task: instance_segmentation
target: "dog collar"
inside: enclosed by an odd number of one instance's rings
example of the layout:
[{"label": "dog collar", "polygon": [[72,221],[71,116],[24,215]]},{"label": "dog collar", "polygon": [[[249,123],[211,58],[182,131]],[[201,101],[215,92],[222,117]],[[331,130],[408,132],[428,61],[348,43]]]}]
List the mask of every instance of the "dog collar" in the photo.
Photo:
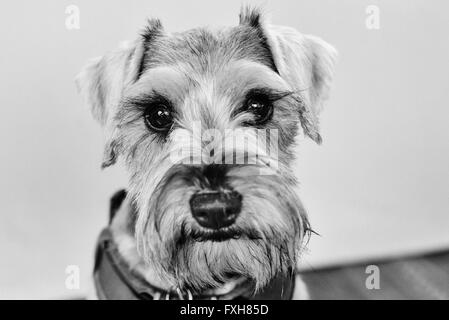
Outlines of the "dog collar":
[{"label": "dog collar", "polygon": [[[294,273],[290,276],[282,275],[276,277],[263,289],[254,295],[252,295],[252,285],[247,281],[238,284],[229,292],[219,295],[208,294],[192,295],[190,291],[184,292],[178,289],[168,291],[151,284],[140,274],[131,268],[121,255],[113,238],[109,225],[101,233],[98,240],[95,257],[94,274],[94,282],[97,295],[100,300],[147,300],[172,299],[181,300],[185,299],[206,300],[260,299],[279,300],[290,300],[293,294],[294,288]],[[125,191],[120,191],[112,197],[111,201],[110,220],[112,219],[126,195]]]}]

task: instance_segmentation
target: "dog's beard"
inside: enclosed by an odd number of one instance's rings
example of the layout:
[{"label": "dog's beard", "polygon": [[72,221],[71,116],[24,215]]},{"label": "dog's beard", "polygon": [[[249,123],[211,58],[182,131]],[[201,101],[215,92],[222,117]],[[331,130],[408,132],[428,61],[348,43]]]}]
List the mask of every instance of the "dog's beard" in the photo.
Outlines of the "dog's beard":
[{"label": "dog's beard", "polygon": [[175,166],[170,169],[152,193],[148,201],[140,208],[136,225],[136,236],[139,253],[144,260],[158,275],[162,279],[174,287],[184,288],[197,292],[221,286],[232,278],[244,277],[253,281],[255,290],[262,288],[277,274],[290,272],[295,266],[300,253],[304,232],[308,230],[306,215],[290,181],[278,175],[259,175],[257,166],[234,166],[229,172],[229,185],[243,196],[242,210],[236,222],[221,234],[213,233],[197,225],[190,212],[189,199],[198,190],[192,169],[185,166]]}]

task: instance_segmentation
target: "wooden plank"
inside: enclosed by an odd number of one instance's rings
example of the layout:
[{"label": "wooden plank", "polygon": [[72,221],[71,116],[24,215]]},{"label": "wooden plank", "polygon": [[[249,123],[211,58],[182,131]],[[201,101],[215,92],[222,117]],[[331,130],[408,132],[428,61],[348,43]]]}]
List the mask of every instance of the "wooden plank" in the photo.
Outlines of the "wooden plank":
[{"label": "wooden plank", "polygon": [[[309,271],[303,273],[303,277],[309,288],[310,294],[312,299],[430,299],[449,299],[449,252],[445,252],[426,256],[409,258],[347,266],[341,266],[320,270]],[[380,289],[374,289],[370,290],[366,287],[365,282],[368,275],[365,273],[366,267],[371,264],[378,265],[380,272]]]}]

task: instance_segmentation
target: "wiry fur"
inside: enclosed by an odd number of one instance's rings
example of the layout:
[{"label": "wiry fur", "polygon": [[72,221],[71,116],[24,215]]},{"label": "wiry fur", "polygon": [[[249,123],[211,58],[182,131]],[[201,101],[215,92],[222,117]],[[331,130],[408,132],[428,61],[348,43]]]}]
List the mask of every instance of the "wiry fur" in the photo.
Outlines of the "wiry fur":
[{"label": "wiry fur", "polygon": [[[307,136],[320,143],[318,116],[322,102],[327,97],[336,50],[318,38],[302,35],[293,29],[272,26],[263,21],[258,10],[245,9],[241,12],[239,25],[213,32],[203,28],[172,34],[165,33],[159,20],[152,20],[139,39],[93,62],[84,69],[78,78],[79,87],[91,106],[94,116],[105,128],[107,139],[103,166],[110,166],[119,157],[125,161],[129,174],[129,200],[133,202],[136,209],[135,235],[136,247],[129,249],[129,236],[127,242],[128,250],[136,250],[146,269],[156,274],[158,280],[171,286],[198,291],[219,287],[237,275],[253,280],[256,289],[261,288],[279,272],[290,272],[296,265],[304,235],[309,230],[306,214],[295,191],[296,181],[290,168],[293,158],[294,140],[301,126]],[[228,129],[246,128],[250,141],[258,128],[248,128],[244,125],[251,115],[237,112],[248,90],[263,87],[286,94],[275,102],[273,118],[263,129],[278,129],[279,135],[278,158],[274,160],[268,155],[256,157],[257,148],[245,150],[247,158],[254,160],[246,165],[217,165],[212,168],[225,177],[228,186],[243,196],[242,210],[233,229],[234,238],[224,241],[210,241],[203,238],[204,230],[196,223],[190,212],[189,199],[195,192],[217,188],[209,175],[210,165],[185,165],[181,158],[174,162],[170,156],[192,138],[193,124],[199,122],[202,130],[217,130],[225,136]],[[143,119],[144,102],[156,93],[163,94],[171,101],[176,115],[176,121],[169,134],[163,137],[147,129]],[[214,141],[214,149],[234,154],[239,147],[224,148],[224,141]],[[202,155],[205,151],[204,141],[199,141],[193,154]],[[277,169],[267,165],[275,160],[279,163]],[[271,174],[260,174],[260,169],[268,170]]]}]

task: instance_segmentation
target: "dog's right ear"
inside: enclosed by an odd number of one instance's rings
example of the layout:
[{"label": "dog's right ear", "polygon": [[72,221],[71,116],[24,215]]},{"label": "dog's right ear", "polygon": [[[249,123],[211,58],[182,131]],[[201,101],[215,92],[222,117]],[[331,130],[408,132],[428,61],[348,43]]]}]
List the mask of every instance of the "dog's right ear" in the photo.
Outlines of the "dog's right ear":
[{"label": "dog's right ear", "polygon": [[110,52],[103,56],[92,59],[82,70],[77,76],[75,80],[80,93],[83,97],[85,102],[89,107],[95,120],[96,120],[104,127],[106,127],[109,135],[105,150],[105,156],[102,167],[106,167],[115,163],[117,155],[116,145],[113,135],[113,118],[116,111],[124,90],[130,85],[136,82],[144,71],[146,59],[146,53],[151,41],[162,32],[162,27],[160,21],[155,19],[149,21],[141,37],[133,42],[125,42],[117,49]]},{"label": "dog's right ear", "polygon": [[106,55],[92,59],[88,63],[77,76],[75,80],[80,93],[91,110],[93,117],[104,127],[107,123],[109,118],[120,99],[123,90],[126,85],[133,77],[135,66],[138,62],[142,47],[137,41],[132,43],[124,43],[117,49],[106,54]]},{"label": "dog's right ear", "polygon": [[90,108],[95,119],[103,126],[107,124],[122,95],[123,90],[129,85],[137,81],[143,71],[145,60],[145,54],[151,40],[163,30],[159,20],[154,19],[149,21],[142,35],[138,40],[131,42],[125,42],[117,49],[110,52],[103,56],[92,59],[82,70],[77,76],[75,80],[78,88],[86,103]]}]

